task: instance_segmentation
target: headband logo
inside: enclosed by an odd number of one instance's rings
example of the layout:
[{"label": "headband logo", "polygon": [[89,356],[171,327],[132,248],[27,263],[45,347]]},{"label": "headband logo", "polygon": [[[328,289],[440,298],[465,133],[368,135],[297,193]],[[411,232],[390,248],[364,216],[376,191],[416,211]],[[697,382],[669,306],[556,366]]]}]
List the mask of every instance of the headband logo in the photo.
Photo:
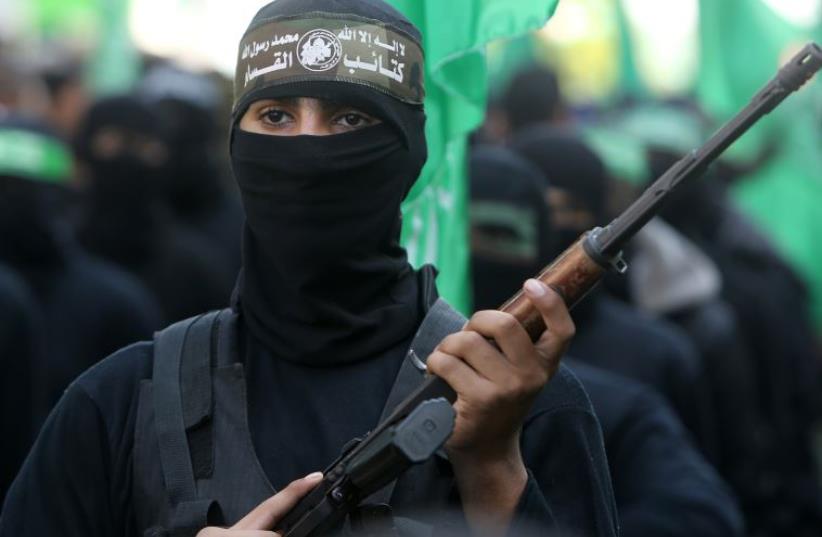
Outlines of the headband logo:
[{"label": "headband logo", "polygon": [[340,41],[335,34],[327,30],[321,29],[316,29],[303,35],[297,46],[298,50],[298,58],[301,65],[308,70],[316,72],[320,72],[329,70],[337,66],[340,61],[342,54],[342,46]]}]

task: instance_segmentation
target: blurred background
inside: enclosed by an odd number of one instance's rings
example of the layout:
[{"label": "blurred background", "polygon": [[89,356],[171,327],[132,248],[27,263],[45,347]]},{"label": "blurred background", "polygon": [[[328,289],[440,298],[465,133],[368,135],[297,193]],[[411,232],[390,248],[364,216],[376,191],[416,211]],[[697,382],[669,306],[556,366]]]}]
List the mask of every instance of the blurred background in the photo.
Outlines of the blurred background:
[{"label": "blurred background", "polygon": [[[175,320],[228,304],[240,262],[241,208],[228,164],[227,141],[237,43],[262,0],[0,0],[0,321],[2,431],[13,431],[0,478],[3,493],[50,408],[73,377],[111,352]],[[427,53],[429,162],[404,208],[404,241],[413,264],[437,263],[441,294],[464,311],[496,305],[583,231],[614,217],[654,178],[701,143],[744,105],[807,41],[822,41],[822,0],[429,0],[392,0],[423,28]],[[703,491],[723,489],[744,518],[744,525],[718,526],[717,535],[821,535],[822,527],[820,483],[822,391],[822,80],[816,79],[729,149],[704,180],[684,189],[628,249],[629,276],[609,279],[590,306],[574,314],[579,329],[573,357],[657,391],[687,432],[683,441],[720,477],[682,484],[682,497],[658,509],[666,523],[650,522],[648,498],[678,487],[669,475],[641,494],[616,476],[617,500],[627,517],[625,535],[714,534],[679,522],[700,518],[688,509],[722,503]],[[521,188],[497,178],[539,177]]]}]

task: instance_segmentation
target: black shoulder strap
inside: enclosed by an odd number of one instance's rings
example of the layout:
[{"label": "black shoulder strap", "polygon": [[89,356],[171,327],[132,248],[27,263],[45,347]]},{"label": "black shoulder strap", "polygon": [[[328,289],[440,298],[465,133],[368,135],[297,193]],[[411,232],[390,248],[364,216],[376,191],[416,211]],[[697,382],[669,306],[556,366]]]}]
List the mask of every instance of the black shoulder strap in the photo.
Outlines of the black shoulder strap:
[{"label": "black shoulder strap", "polygon": [[413,391],[422,380],[422,374],[425,370],[425,363],[428,357],[442,340],[447,336],[462,329],[467,320],[464,316],[455,310],[444,299],[437,299],[435,303],[430,307],[417,332],[411,344],[405,360],[400,369],[382,412],[380,421],[384,420],[394,409],[401,402]]},{"label": "black shoulder strap", "polygon": [[[401,367],[384,407],[380,421],[384,420],[422,381],[425,368],[425,361],[437,345],[447,336],[462,329],[467,319],[442,299],[438,299],[429,309],[412,342],[406,358]],[[396,479],[382,489],[373,494],[365,501],[369,504],[387,504],[397,484]]]},{"label": "black shoulder strap", "polygon": [[170,531],[204,526],[213,501],[197,498],[196,479],[210,474],[213,464],[213,443],[210,421],[213,406],[211,374],[218,320],[225,317],[225,312],[213,312],[179,322],[155,334],[153,373],[153,403],[161,466],[165,485],[173,510]]}]

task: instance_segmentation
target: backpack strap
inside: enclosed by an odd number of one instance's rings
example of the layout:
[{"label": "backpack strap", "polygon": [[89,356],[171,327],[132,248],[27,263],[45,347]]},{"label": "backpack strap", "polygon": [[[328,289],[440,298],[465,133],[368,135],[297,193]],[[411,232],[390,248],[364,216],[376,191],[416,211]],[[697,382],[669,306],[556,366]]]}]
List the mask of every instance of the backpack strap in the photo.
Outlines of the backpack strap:
[{"label": "backpack strap", "polygon": [[467,321],[463,315],[455,310],[444,300],[440,298],[430,307],[417,332],[411,344],[405,360],[402,365],[383,409],[380,421],[384,420],[418,385],[422,381],[426,360],[436,347],[446,336],[461,330]]},{"label": "backpack strap", "polygon": [[197,497],[196,479],[209,476],[213,467],[213,445],[211,415],[213,406],[211,373],[216,325],[222,312],[212,312],[179,322],[155,334],[153,373],[153,404],[161,467],[165,486],[172,508],[169,530],[171,534],[185,534],[188,530],[207,526],[209,512],[215,507],[215,502]]},{"label": "backpack strap", "polygon": [[[464,316],[455,310],[443,299],[437,299],[435,303],[430,307],[413,340],[383,409],[380,421],[384,420],[422,381],[426,360],[440,342],[447,336],[462,329],[467,320]],[[370,505],[377,504],[388,504],[398,481],[395,480],[367,498],[366,503]]]}]

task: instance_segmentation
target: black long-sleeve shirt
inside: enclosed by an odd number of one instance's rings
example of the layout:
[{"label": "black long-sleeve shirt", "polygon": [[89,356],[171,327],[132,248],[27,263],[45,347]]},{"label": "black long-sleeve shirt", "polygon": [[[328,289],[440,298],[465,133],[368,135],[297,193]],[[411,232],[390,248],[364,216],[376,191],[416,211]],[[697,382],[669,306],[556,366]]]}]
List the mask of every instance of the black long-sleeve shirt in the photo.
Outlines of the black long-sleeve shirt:
[{"label": "black long-sleeve shirt", "polygon": [[669,537],[731,537],[744,535],[742,517],[735,499],[727,486],[692,444],[690,437],[663,398],[646,386],[568,358],[567,363],[579,378],[590,397],[601,423],[624,537],[664,536]]},{"label": "black long-sleeve shirt", "polygon": [[[100,363],[74,382],[51,414],[8,497],[0,524],[0,536],[49,535],[94,537],[139,535],[132,508],[132,457],[140,381],[151,377],[153,344],[143,342],[124,349]],[[276,486],[325,466],[347,440],[374,427],[403,353],[390,353],[377,359],[324,370],[278,361],[261,348],[250,348],[244,353],[249,397],[249,424],[254,447],[269,478]],[[522,450],[531,478],[519,506],[514,529],[535,524],[571,531],[573,535],[612,536],[617,534],[616,512],[599,425],[585,393],[572,375],[565,369],[539,397],[523,428]],[[325,417],[320,423],[312,416],[320,409]],[[317,450],[301,449],[308,444],[320,444]]]}]

